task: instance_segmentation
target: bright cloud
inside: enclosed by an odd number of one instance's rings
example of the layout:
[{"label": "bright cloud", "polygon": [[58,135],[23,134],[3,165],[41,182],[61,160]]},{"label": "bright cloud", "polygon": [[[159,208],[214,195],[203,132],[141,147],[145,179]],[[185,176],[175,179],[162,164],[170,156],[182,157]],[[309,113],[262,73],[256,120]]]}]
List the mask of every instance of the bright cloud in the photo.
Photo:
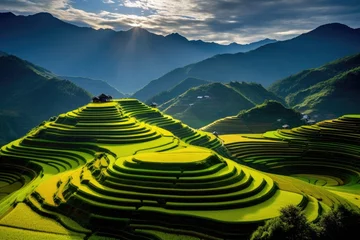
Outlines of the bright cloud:
[{"label": "bright cloud", "polygon": [[103,0],[103,3],[108,4],[114,4],[115,2],[111,0]]}]

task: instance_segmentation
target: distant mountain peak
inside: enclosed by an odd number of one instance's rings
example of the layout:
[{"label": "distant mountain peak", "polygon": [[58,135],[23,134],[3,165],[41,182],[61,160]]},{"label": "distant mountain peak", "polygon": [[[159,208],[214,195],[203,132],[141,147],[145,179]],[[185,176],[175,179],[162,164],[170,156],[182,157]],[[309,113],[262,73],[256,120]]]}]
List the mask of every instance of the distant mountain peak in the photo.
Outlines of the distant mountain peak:
[{"label": "distant mountain peak", "polygon": [[277,40],[276,39],[264,38],[266,39],[261,39],[261,40],[245,44],[241,44],[234,42],[230,43],[230,44],[227,45],[229,46],[233,46],[244,45],[242,46],[249,45],[254,45],[265,44],[277,42]]},{"label": "distant mountain peak", "polygon": [[275,39],[266,38],[255,42],[250,43],[253,44],[258,44],[269,43],[273,43],[278,41]]},{"label": "distant mountain peak", "polygon": [[319,26],[318,28],[350,28],[350,27],[344,24],[336,22],[332,23],[330,23]]},{"label": "distant mountain peak", "polygon": [[31,16],[35,17],[50,18],[54,18],[55,20],[55,17],[51,14],[47,12],[41,12],[37,13]]},{"label": "distant mountain peak", "polygon": [[[228,46],[216,43],[188,40],[178,33],[171,34],[166,37],[152,33],[142,27],[134,27],[125,31],[97,30],[85,26],[81,27],[54,17],[50,14],[41,12],[34,15],[14,15],[10,13],[4,17],[0,14],[0,42],[1,50],[18,56],[43,66],[61,75],[80,76],[86,76],[92,78],[108,79],[111,84],[125,92],[134,92],[140,88],[147,85],[150,81],[177,67],[200,61],[218,54],[246,52],[255,49],[261,45],[238,45]],[[145,100],[160,92],[174,87],[178,82],[160,86],[158,92],[141,99]]]},{"label": "distant mountain peak", "polygon": [[275,39],[266,38],[257,42],[263,42],[274,41],[278,41]]},{"label": "distant mountain peak", "polygon": [[168,35],[167,34],[166,38],[175,39],[183,40],[187,40],[187,38],[183,36],[178,33],[172,33]]},{"label": "distant mountain peak", "polygon": [[148,34],[151,33],[147,30],[143,28],[139,27],[133,27],[131,28],[125,32],[134,33],[144,34]]},{"label": "distant mountain peak", "polygon": [[3,17],[15,17],[16,15],[11,12],[2,12],[1,14],[0,12],[0,16]]},{"label": "distant mountain peak", "polygon": [[352,28],[344,24],[338,23],[328,23],[330,24],[325,24],[320,26],[309,32],[310,33],[327,34],[332,34],[346,31],[353,30]]}]

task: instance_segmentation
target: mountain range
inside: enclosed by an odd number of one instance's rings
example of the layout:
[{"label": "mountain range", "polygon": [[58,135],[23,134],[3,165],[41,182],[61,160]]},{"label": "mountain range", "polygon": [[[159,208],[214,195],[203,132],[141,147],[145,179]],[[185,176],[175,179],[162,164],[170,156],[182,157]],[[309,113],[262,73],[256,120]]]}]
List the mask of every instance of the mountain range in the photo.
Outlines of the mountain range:
[{"label": "mountain range", "polygon": [[159,93],[167,90],[173,87],[181,81],[189,77],[204,79],[215,82],[224,82],[237,81],[256,82],[261,84],[266,87],[278,80],[289,76],[303,70],[310,68],[318,67],[328,62],[342,57],[360,52],[360,29],[354,29],[342,24],[336,23],[321,26],[311,31],[289,40],[281,41],[263,46],[251,51],[245,53],[227,54],[217,55],[202,61],[179,68],[171,71],[161,77],[154,80],[132,96],[141,100],[146,100]]},{"label": "mountain range", "polygon": [[88,27],[79,27],[62,21],[47,13],[42,13],[26,16],[17,16],[12,13],[0,13],[0,45],[2,50],[42,66],[58,75],[71,76],[78,76],[105,80],[120,91],[125,93],[134,92],[147,84],[150,80],[160,76],[175,68],[199,61],[220,53],[228,53],[245,52],[275,41],[270,39],[265,39],[261,41],[245,45],[235,44],[223,45],[200,41],[190,41],[176,33],[165,36],[154,34],[142,28],[133,28],[127,31],[115,31],[107,29],[96,30]]},{"label": "mountain range", "polygon": [[32,128],[40,124],[43,120],[83,105],[87,103],[91,100],[90,94],[70,81],[60,79],[47,70],[15,56],[2,53],[0,56],[0,70],[1,74],[0,83],[0,94],[3,98],[0,102],[0,129],[1,133],[0,140],[0,146],[23,135]]}]

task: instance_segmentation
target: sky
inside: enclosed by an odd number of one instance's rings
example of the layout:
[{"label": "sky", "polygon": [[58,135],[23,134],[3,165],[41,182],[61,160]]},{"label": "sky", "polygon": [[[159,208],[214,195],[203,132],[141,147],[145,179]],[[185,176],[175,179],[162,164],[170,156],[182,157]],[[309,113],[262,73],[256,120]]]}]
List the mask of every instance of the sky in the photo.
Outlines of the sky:
[{"label": "sky", "polygon": [[282,40],[291,38],[315,28],[323,24],[337,22],[345,24],[353,28],[360,28],[360,0],[355,0],[0,0],[0,12],[12,12],[18,15],[28,15],[40,12],[48,12],[60,19],[81,26],[89,26],[96,29],[103,28],[110,28],[117,31],[122,30],[127,30],[133,27],[142,27],[154,33],[165,35],[176,32],[191,40],[199,40],[228,44],[234,42],[245,44],[267,38]]}]

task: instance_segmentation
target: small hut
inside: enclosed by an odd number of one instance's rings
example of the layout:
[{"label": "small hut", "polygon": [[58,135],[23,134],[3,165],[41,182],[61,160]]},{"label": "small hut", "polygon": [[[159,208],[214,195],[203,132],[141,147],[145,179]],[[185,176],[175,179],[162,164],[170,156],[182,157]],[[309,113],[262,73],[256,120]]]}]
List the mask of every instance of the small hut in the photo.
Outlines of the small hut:
[{"label": "small hut", "polygon": [[157,107],[157,103],[153,102],[150,104],[150,107],[155,108]]},{"label": "small hut", "polygon": [[92,102],[96,103],[100,103],[112,101],[112,99],[113,99],[111,95],[107,95],[103,93],[101,94],[100,95],[96,97],[96,96],[92,98]]},{"label": "small hut", "polygon": [[102,94],[98,96],[98,97],[101,103],[102,102],[107,102],[109,99],[107,94],[106,96],[103,92]]}]

